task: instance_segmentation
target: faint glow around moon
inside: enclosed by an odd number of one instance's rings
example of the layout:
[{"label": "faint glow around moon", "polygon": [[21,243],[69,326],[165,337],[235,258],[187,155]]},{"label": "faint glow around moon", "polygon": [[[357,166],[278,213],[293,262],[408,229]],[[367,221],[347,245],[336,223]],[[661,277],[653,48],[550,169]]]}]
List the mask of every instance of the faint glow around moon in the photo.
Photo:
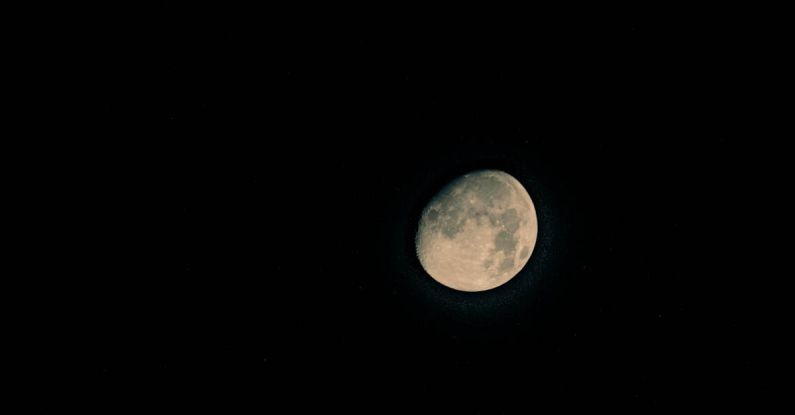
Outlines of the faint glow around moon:
[{"label": "faint glow around moon", "polygon": [[518,274],[527,263],[536,244],[538,225],[535,207],[527,191],[518,180],[505,172],[494,170],[481,170],[464,175],[451,182],[433,198],[423,211],[415,240],[418,258],[429,275],[443,285],[461,291],[485,291],[502,285]]}]

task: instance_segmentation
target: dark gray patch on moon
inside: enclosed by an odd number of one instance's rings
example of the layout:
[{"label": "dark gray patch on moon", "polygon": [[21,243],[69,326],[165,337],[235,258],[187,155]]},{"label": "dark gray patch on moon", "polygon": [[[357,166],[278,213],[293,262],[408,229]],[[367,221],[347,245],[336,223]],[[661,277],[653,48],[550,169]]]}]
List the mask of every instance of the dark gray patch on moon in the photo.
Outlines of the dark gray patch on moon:
[{"label": "dark gray patch on moon", "polygon": [[441,228],[442,233],[447,237],[452,239],[457,234],[462,231],[466,221],[466,217],[460,217],[460,210],[455,210],[450,213],[450,215],[443,218],[443,222]]},{"label": "dark gray patch on moon", "polygon": [[427,218],[431,227],[438,230],[445,236],[452,239],[457,234],[462,231],[466,221],[466,216],[462,207],[454,203],[449,203],[447,199],[448,195],[444,196],[446,197],[438,201],[439,205],[445,207],[441,213],[436,208],[430,209]]},{"label": "dark gray patch on moon", "polygon": [[430,223],[435,223],[439,217],[439,211],[435,209],[430,209],[428,213],[427,218]]},{"label": "dark gray patch on moon", "polygon": [[502,251],[506,256],[513,256],[514,251],[518,241],[515,237],[513,233],[505,231],[500,231],[497,235],[494,243],[496,252]]},{"label": "dark gray patch on moon", "polygon": [[500,273],[505,272],[513,268],[514,264],[514,262],[513,258],[505,258],[501,263],[499,267],[499,271]]},{"label": "dark gray patch on moon", "polygon": [[528,246],[524,246],[520,253],[520,260],[523,260],[528,257],[530,252],[530,248]]},{"label": "dark gray patch on moon", "polygon": [[476,196],[488,205],[493,206],[495,202],[504,200],[510,196],[510,188],[502,181],[496,177],[486,176],[476,176],[466,183],[466,190],[473,192]]},{"label": "dark gray patch on moon", "polygon": [[507,210],[500,215],[500,219],[507,232],[511,234],[515,233],[518,228],[520,224],[520,220],[519,215],[516,209],[511,208]]}]

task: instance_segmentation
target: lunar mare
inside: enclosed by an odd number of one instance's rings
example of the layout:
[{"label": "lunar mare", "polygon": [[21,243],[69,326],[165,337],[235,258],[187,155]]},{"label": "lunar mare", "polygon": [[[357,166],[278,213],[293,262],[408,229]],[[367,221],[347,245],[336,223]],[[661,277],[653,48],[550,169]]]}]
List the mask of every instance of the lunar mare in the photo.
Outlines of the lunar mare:
[{"label": "lunar mare", "polygon": [[536,211],[531,197],[519,181],[505,172],[494,170],[481,170],[461,176],[442,189],[427,205],[421,216],[415,241],[418,257],[423,267],[430,276],[443,285],[461,291],[484,291],[500,286],[516,276],[527,263],[535,246],[538,230]]}]

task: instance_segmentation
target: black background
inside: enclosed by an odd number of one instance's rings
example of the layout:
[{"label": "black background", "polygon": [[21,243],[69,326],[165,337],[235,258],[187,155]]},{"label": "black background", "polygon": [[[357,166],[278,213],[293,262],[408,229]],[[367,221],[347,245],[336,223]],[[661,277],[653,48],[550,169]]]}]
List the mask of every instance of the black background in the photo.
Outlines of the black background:
[{"label": "black background", "polygon": [[[143,163],[137,171],[155,183],[147,200],[130,202],[146,213],[177,206],[140,238],[133,253],[160,255],[164,262],[103,283],[99,316],[92,317],[92,387],[100,410],[143,406],[275,409],[276,404],[395,408],[425,400],[484,413],[614,403],[643,407],[694,403],[755,403],[771,392],[763,355],[767,340],[763,294],[768,273],[761,241],[777,167],[774,151],[759,140],[766,123],[756,95],[765,83],[751,68],[759,48],[746,42],[741,29],[650,19],[648,14],[606,14],[606,18],[553,18],[533,12],[404,20],[388,13],[368,19],[272,10],[223,10],[169,4],[154,13],[158,21],[143,39],[130,41],[139,56],[120,62],[135,69],[110,95],[134,97],[107,109],[110,129],[145,131],[146,150],[168,170],[162,180]],[[464,295],[443,289],[424,275],[410,252],[417,213],[435,190],[456,175],[479,168],[501,168],[522,179],[540,210],[539,250],[519,279],[498,289],[498,294]]]}]

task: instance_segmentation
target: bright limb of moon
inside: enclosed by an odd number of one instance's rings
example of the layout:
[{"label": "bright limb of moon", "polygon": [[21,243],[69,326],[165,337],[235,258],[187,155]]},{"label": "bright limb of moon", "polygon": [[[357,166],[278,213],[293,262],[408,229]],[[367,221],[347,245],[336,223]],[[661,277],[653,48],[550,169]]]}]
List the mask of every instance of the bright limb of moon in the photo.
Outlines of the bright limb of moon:
[{"label": "bright limb of moon", "polygon": [[423,267],[431,277],[445,286],[462,291],[484,291],[500,286],[516,276],[528,262],[536,243],[538,228],[537,216],[533,202],[527,191],[518,180],[505,172],[494,170],[481,170],[464,175],[454,180],[433,197],[422,213],[415,241],[418,257]]}]

